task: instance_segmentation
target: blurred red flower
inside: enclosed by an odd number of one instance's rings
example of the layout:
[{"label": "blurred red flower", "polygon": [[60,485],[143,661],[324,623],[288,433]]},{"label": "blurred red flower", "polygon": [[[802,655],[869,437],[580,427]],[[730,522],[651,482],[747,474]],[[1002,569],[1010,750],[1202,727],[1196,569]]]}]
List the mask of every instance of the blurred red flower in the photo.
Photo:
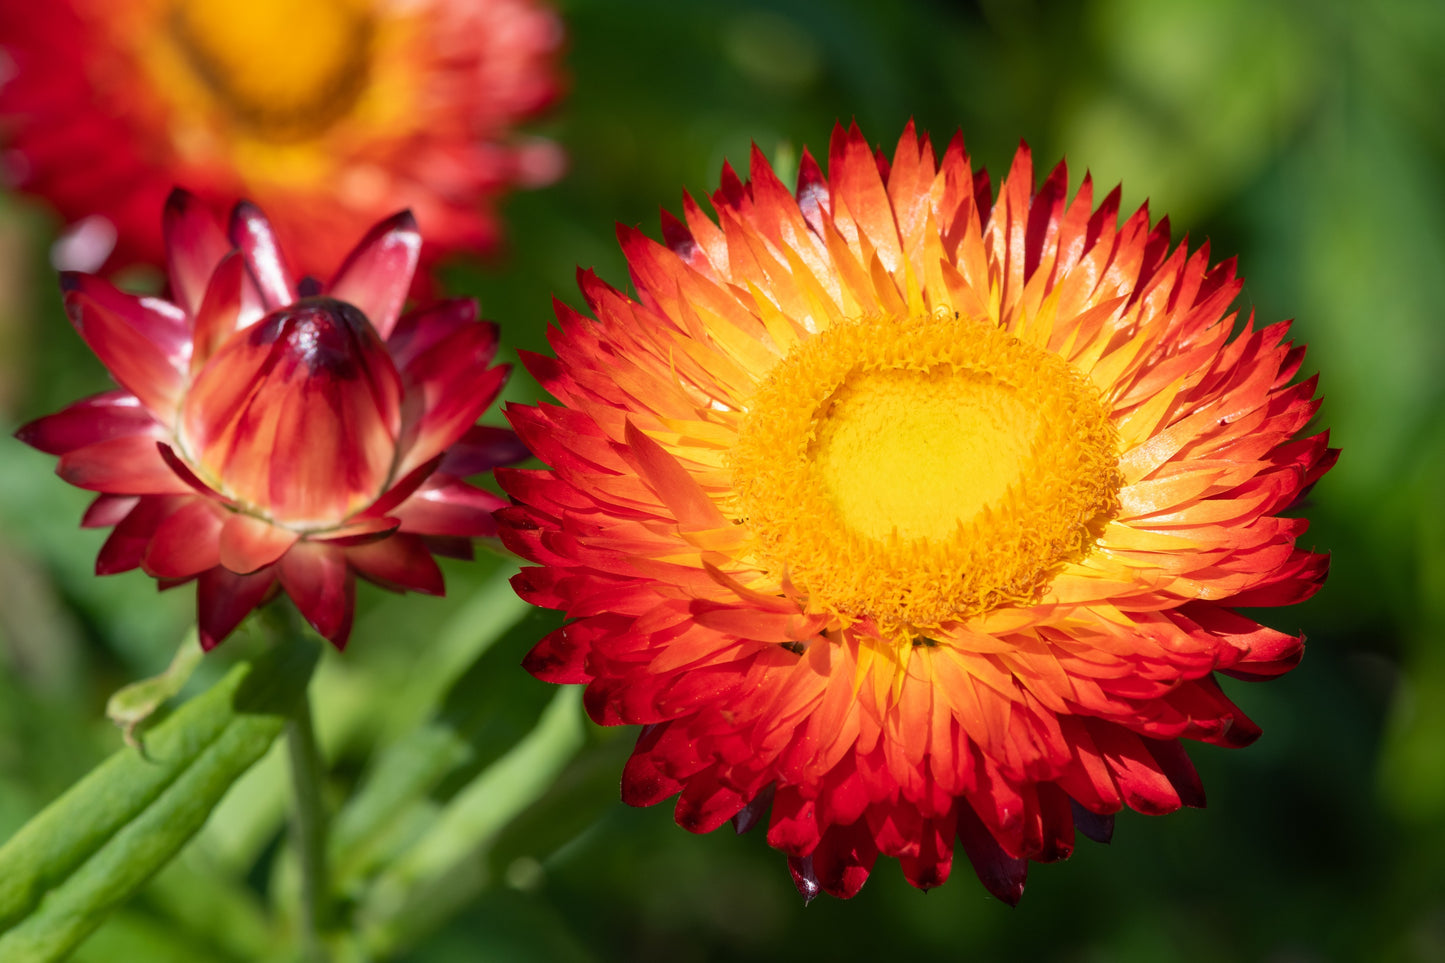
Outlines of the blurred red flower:
[{"label": "blurred red flower", "polygon": [[[556,99],[562,27],[554,13],[533,0],[320,0],[299,5],[276,0],[57,0],[48,3],[0,3],[0,140],[9,143],[0,171],[13,187],[45,197],[104,255],[112,239],[119,243],[110,264],[160,263],[165,252],[153,215],[177,183],[222,212],[236,197],[249,197],[269,212],[299,274],[321,274],[340,261],[350,241],[388,213],[411,208],[424,233],[423,263],[453,250],[486,251],[500,239],[494,201],[507,188],[545,184],[561,173],[561,154],[551,142],[515,137],[512,127]],[[83,270],[100,268],[93,251]]]},{"label": "blurred red flower", "polygon": [[497,513],[503,542],[534,563],[513,580],[521,597],[573,617],[534,649],[526,665],[543,680],[586,684],[586,706],[597,723],[645,725],[622,779],[624,800],[646,806],[678,794],[676,821],[694,832],[767,820],[769,843],[786,853],[799,890],[853,896],[881,853],[898,858],[914,886],[934,887],[949,877],[956,838],[989,890],[1011,903],[1021,896],[1028,862],[1067,857],[1078,830],[1105,839],[1121,806],[1156,814],[1203,803],[1203,789],[1180,739],[1242,747],[1260,732],[1220,688],[1215,672],[1256,680],[1284,673],[1299,661],[1302,643],[1234,610],[1299,602],[1320,587],[1328,558],[1295,546],[1307,522],[1281,514],[1335,461],[1324,434],[1301,436],[1317,407],[1314,378],[1293,383],[1304,353],[1284,340],[1288,325],[1240,324],[1228,306],[1241,287],[1233,266],[1171,244],[1169,227],[1140,210],[1120,224],[1117,190],[1097,206],[1088,177],[1071,201],[1062,164],[1037,186],[1028,149],[1020,150],[995,199],[956,137],[941,157],[909,127],[890,161],[855,130],[834,132],[827,174],[805,153],[793,193],[755,150],[748,183],[725,167],[711,220],[689,196],[682,220],[664,214],[661,243],[622,228],[636,301],[584,272],[580,284],[596,321],[560,306],[554,358],[528,357],[527,366],[561,405],[509,408],[510,421],[550,470],[498,472],[517,505]]},{"label": "blurred red flower", "polygon": [[470,538],[494,535],[491,513],[501,500],[462,479],[526,456],[512,431],[474,424],[506,381],[506,366],[490,367],[497,341],[495,325],[478,321],[473,300],[451,300],[402,314],[422,242],[410,213],[399,214],[373,227],[327,284],[296,283],[268,220],[249,202],[236,206],[227,234],[193,196],[177,190],[166,205],[164,223],[172,301],[126,294],[93,275],[63,274],[66,309],[77,330],[121,386],[21,427],[17,438],[60,457],[56,473],[76,486],[100,493],[81,524],[114,529],[96,561],[99,575],[141,568],[166,587],[197,580],[200,638],[207,649],[221,642],[250,610],[282,589],[316,630],[341,649],[350,635],[356,575],[392,589],[443,594],[443,576],[431,553],[470,557]]}]

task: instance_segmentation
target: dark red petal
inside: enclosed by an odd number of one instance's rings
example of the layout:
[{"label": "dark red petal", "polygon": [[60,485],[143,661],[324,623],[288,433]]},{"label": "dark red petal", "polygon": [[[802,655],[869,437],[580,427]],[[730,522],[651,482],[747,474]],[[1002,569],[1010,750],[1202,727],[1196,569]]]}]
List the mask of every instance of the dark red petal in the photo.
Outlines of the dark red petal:
[{"label": "dark red petal", "polygon": [[163,220],[171,294],[173,299],[188,315],[195,316],[201,304],[209,281],[217,265],[233,245],[228,241],[217,220],[193,194],[178,188],[170,194],[165,206]]},{"label": "dark red petal", "polygon": [[417,265],[421,242],[415,219],[409,211],[403,211],[375,225],[348,256],[327,290],[329,296],[351,303],[363,312],[383,339],[390,335],[400,315]]},{"label": "dark red petal", "polygon": [[122,495],[175,494],[189,493],[192,489],[170,468],[157,449],[155,440],[147,435],[132,435],[110,439],[68,452],[61,456],[55,472],[68,482],[83,489]]},{"label": "dark red petal", "polygon": [[628,805],[642,807],[653,805],[680,792],[683,787],[683,782],[664,773],[659,766],[653,751],[666,733],[666,724],[644,726],[639,735],[637,743],[623,770],[621,785],[621,799]]},{"label": "dark red petal", "polygon": [[419,536],[397,533],[383,540],[344,549],[346,560],[362,576],[386,588],[398,591],[412,591],[440,597],[445,594],[443,573],[429,552],[425,542]]},{"label": "dark red petal", "polygon": [[291,274],[270,223],[258,207],[244,200],[233,209],[229,232],[231,243],[241,250],[251,277],[260,293],[265,310],[272,311],[297,301],[296,289]]},{"label": "dark red petal", "polygon": [[425,410],[401,445],[407,456],[398,471],[404,474],[441,453],[464,434],[490,405],[506,381],[508,370],[506,366],[487,368],[495,351],[495,327],[489,324],[462,326],[407,364],[402,372],[409,402],[420,397]]},{"label": "dark red petal", "polygon": [[134,395],[125,390],[116,390],[89,397],[73,404],[59,412],[29,422],[14,433],[17,439],[48,454],[58,455],[99,442],[132,435],[163,436],[163,428]]},{"label": "dark red petal", "polygon": [[701,834],[713,831],[732,818],[747,804],[745,797],[721,781],[716,767],[693,775],[687,779],[675,808],[674,817],[679,826],[689,831]]},{"label": "dark red petal", "polygon": [[[590,647],[573,629],[574,623],[559,628],[544,636],[531,650],[522,662],[523,668],[541,681],[559,684],[587,684],[594,677],[585,669],[585,663]],[[512,585],[516,586],[521,574],[512,577]]]},{"label": "dark red petal", "polygon": [[82,528],[105,528],[118,524],[139,502],[139,496],[124,496],[101,494],[93,501],[84,514],[80,524]]},{"label": "dark red petal", "polygon": [[253,609],[264,602],[275,585],[275,571],[269,568],[247,575],[239,575],[219,566],[202,573],[197,580],[198,630],[202,648],[208,652],[226,638]]},{"label": "dark red petal", "polygon": [[760,822],[771,806],[775,790],[775,783],[770,783],[760,792],[742,809],[732,819],[736,834],[741,835],[747,833]]},{"label": "dark red petal", "polygon": [[222,565],[230,571],[239,574],[248,574],[270,565],[282,557],[299,539],[298,533],[252,515],[234,512],[224,521],[219,534],[219,558]]},{"label": "dark red petal", "polygon": [[190,498],[159,525],[151,539],[141,563],[147,574],[164,579],[186,579],[221,564],[219,541],[225,510],[203,498]]},{"label": "dark red petal", "polygon": [[491,513],[507,504],[496,495],[453,478],[433,475],[423,486],[391,513],[401,520],[402,531],[428,535],[472,537],[489,537],[496,534],[496,526]]},{"label": "dark red petal", "polygon": [[979,879],[991,894],[1012,906],[1016,906],[1023,895],[1027,874],[1027,860],[1008,855],[998,843],[968,803],[962,800],[958,807],[958,835]]},{"label": "dark red petal", "polygon": [[1182,743],[1177,740],[1160,740],[1144,738],[1143,743],[1177,793],[1183,805],[1194,808],[1203,808],[1206,804],[1205,788]]},{"label": "dark red petal", "polygon": [[790,874],[796,888],[804,900],[805,905],[809,904],[821,893],[822,889],[814,871],[812,855],[801,857],[789,857],[787,863]]},{"label": "dark red petal", "polygon": [[918,854],[913,856],[905,854],[899,857],[900,865],[908,882],[919,889],[926,890],[942,885],[950,877],[956,833],[956,823],[954,814],[950,811],[946,816],[926,822],[923,828]]},{"label": "dark red petal", "polygon": [[283,587],[307,621],[339,650],[345,649],[352,626],[355,601],[355,581],[347,565],[344,550],[312,542],[302,542],[286,553],[277,567]]},{"label": "dark red petal", "polygon": [[140,565],[147,546],[156,530],[177,506],[177,499],[168,496],[138,498],[129,513],[119,521],[98,555],[95,569],[97,575],[109,575],[131,570]]},{"label": "dark red petal", "polygon": [[825,891],[839,898],[848,899],[856,895],[868,878],[878,855],[878,849],[864,819],[849,827],[832,826],[812,854],[813,868],[817,881]]},{"label": "dark red petal", "polygon": [[[411,312],[401,317],[387,340],[388,347],[399,369],[405,369],[418,357],[439,342],[460,329],[478,323],[479,312],[477,302],[471,299],[448,299]],[[495,337],[496,330],[493,326],[492,332]]]},{"label": "dark red petal", "polygon": [[490,471],[499,466],[516,464],[530,457],[531,453],[516,434],[509,429],[484,425],[474,425],[459,439],[448,448],[438,469],[442,473],[460,477],[464,477]]},{"label": "dark red petal", "polygon": [[1086,837],[1096,842],[1106,844],[1111,842],[1114,830],[1114,815],[1094,813],[1076,801],[1071,799],[1072,812],[1076,829]]}]

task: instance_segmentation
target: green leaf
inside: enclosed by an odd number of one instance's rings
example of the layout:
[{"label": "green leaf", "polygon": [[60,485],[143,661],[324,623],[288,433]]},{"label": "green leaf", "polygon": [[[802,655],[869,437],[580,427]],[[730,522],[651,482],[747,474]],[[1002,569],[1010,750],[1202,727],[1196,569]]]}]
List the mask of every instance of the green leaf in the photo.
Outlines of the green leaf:
[{"label": "green leaf", "polygon": [[361,788],[337,817],[332,842],[337,883],[344,885],[371,872],[387,855],[397,826],[405,822],[409,809],[433,793],[447,799],[532,730],[552,694],[552,688],[519,675],[518,662],[535,641],[562,623],[558,614],[527,607],[518,610],[504,609],[513,616],[506,622],[491,621],[484,644],[473,644],[472,651],[481,653],[466,670],[450,673],[452,684],[436,717],[406,734],[378,753]]},{"label": "green leaf", "polygon": [[580,687],[567,687],[556,693],[534,730],[508,753],[475,778],[455,796],[430,829],[377,879],[360,911],[364,943],[380,956],[391,953],[436,926],[490,883],[484,859],[486,849],[509,824],[547,792],[549,787],[585,741]]},{"label": "green leaf", "polygon": [[320,651],[310,641],[273,647],[251,664],[239,665],[214,687],[183,706],[146,736],[146,757],[126,748],[115,754],[26,825],[0,851],[0,958],[42,962],[62,958],[179,851],[200,827],[229,786],[267,750],[304,691]]}]

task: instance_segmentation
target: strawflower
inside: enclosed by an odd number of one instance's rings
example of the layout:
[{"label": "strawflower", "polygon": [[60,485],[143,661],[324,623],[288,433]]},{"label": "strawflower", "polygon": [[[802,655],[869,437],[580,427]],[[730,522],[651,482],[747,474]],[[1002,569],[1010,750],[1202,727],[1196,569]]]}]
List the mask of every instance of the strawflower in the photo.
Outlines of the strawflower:
[{"label": "strawflower", "polygon": [[545,681],[586,684],[585,705],[597,723],[644,725],[622,780],[623,799],[646,806],[677,795],[676,822],[694,832],[763,822],[803,894],[855,895],[880,853],[897,858],[912,885],[932,888],[948,878],[957,839],[989,891],[1012,903],[1021,896],[1028,862],[1068,857],[1077,831],[1105,840],[1121,807],[1157,814],[1204,803],[1204,791],[1180,740],[1243,747],[1260,732],[1221,689],[1216,673],[1257,680],[1287,672],[1301,657],[1302,639],[1264,627],[1235,609],[1300,602],[1321,585],[1328,559],[1295,546],[1307,522],[1281,515],[1335,460],[1324,433],[1298,438],[1317,408],[1314,379],[1292,383],[1304,352],[1284,341],[1286,323],[1260,328],[1228,311],[1240,287],[1232,262],[1210,266],[1207,246],[1191,253],[1142,209],[1120,224],[1117,190],[1096,207],[1088,177],[1070,201],[1063,164],[1036,187],[1028,148],[1020,148],[996,198],[955,137],[941,159],[909,126],[890,161],[854,130],[834,132],[826,175],[806,153],[791,193],[755,149],[748,183],[725,166],[712,220],[688,197],[681,221],[664,213],[661,243],[620,228],[636,300],[583,272],[579,284],[596,320],[559,305],[554,358],[528,357],[528,367],[560,404],[508,409],[517,434],[552,468],[497,473],[516,504],[498,513],[503,542],[533,563],[513,580],[521,597],[572,617],[531,652],[526,667]]},{"label": "strawflower", "polygon": [[352,625],[356,576],[393,589],[442,595],[444,578],[432,554],[470,557],[471,539],[495,534],[491,513],[502,501],[463,479],[526,455],[512,431],[475,424],[506,381],[506,366],[489,367],[497,345],[496,326],[478,320],[475,301],[450,300],[402,314],[421,243],[414,219],[404,212],[374,226],[324,286],[308,277],[297,284],[269,223],[254,204],[237,204],[226,232],[191,195],[177,190],[164,208],[171,300],[127,294],[94,275],[62,274],[66,310],[77,330],[120,386],[21,427],[16,437],[59,458],[58,475],[98,495],[81,524],[114,529],[98,555],[99,575],[141,568],[165,588],[196,581],[200,640],[208,649],[222,641],[253,608],[284,590],[317,632],[344,648]]},{"label": "strawflower", "polygon": [[10,186],[48,198],[66,220],[84,225],[81,248],[118,243],[109,265],[161,262],[165,249],[154,219],[172,186],[179,183],[222,213],[236,197],[249,197],[270,213],[299,273],[324,275],[370,225],[403,206],[412,209],[424,233],[423,264],[446,252],[486,250],[500,239],[496,199],[513,186],[538,186],[558,176],[562,155],[551,142],[517,136],[512,128],[556,100],[562,29],[556,14],[536,0],[351,0],[56,0],[0,4],[0,146],[6,146],[0,169]]}]

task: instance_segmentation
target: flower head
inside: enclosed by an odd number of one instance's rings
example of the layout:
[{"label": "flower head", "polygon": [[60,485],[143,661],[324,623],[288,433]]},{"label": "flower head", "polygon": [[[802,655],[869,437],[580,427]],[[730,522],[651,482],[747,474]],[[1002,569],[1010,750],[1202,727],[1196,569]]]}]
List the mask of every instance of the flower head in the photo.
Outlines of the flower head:
[{"label": "flower head", "polygon": [[513,425],[551,470],[498,472],[515,505],[497,514],[503,541],[533,563],[513,580],[522,597],[573,617],[534,649],[526,666],[545,681],[587,684],[585,705],[598,723],[645,725],[623,777],[623,799],[645,806],[678,794],[676,821],[696,832],[766,820],[769,843],[786,853],[799,890],[853,896],[881,853],[898,858],[909,881],[926,889],[947,879],[957,838],[987,888],[1009,902],[1021,896],[1027,863],[1067,857],[1079,832],[1106,839],[1122,806],[1154,814],[1203,803],[1203,790],[1180,739],[1242,747],[1259,733],[1216,682],[1216,672],[1253,680],[1284,673],[1300,659],[1302,640],[1264,627],[1234,609],[1301,601],[1321,584],[1327,559],[1294,546],[1306,522],[1281,515],[1335,460],[1324,434],[1297,438],[1315,411],[1314,379],[1291,384],[1303,352],[1283,341],[1287,324],[1258,328],[1227,310],[1240,287],[1231,262],[1210,266],[1207,248],[1191,253],[1142,209],[1119,224],[1117,191],[1097,207],[1088,177],[1070,201],[1062,164],[1036,188],[1028,148],[1020,149],[995,201],[956,137],[941,159],[909,126],[890,162],[853,131],[834,131],[827,176],[806,153],[792,193],[755,150],[747,184],[725,167],[713,221],[688,197],[682,221],[664,214],[662,244],[621,228],[637,301],[584,272],[580,284],[596,321],[560,306],[555,358],[529,357],[528,366],[561,404],[509,409]]},{"label": "flower head", "polygon": [[172,301],[126,294],[92,275],[62,275],[66,309],[76,328],[121,386],[21,427],[18,438],[60,458],[56,472],[74,485],[100,493],[82,521],[86,527],[115,527],[96,563],[100,575],[141,568],[166,587],[197,580],[201,644],[209,648],[223,640],[250,610],[279,590],[286,592],[317,631],[342,648],[351,628],[356,575],[393,589],[442,594],[444,581],[432,553],[468,557],[471,538],[495,535],[491,514],[501,500],[462,479],[526,456],[512,431],[474,424],[505,383],[506,366],[488,367],[496,349],[496,328],[477,319],[475,302],[456,299],[402,314],[422,242],[409,212],[376,224],[325,286],[306,278],[298,286],[267,219],[249,202],[236,206],[227,235],[192,196],[177,190],[165,208]]},{"label": "flower head", "polygon": [[514,185],[541,185],[560,173],[560,152],[549,142],[516,138],[512,125],[546,107],[559,93],[556,62],[563,36],[557,16],[534,0],[323,0],[296,5],[282,0],[59,0],[0,6],[0,60],[12,68],[0,77],[0,125],[10,148],[0,171],[14,186],[49,199],[67,220],[105,218],[109,238],[119,238],[114,261],[159,263],[165,250],[153,216],[175,183],[222,211],[237,196],[251,197],[274,216],[276,232],[302,274],[322,275],[339,262],[350,240],[398,207],[413,209],[425,236],[423,263],[451,250],[488,250],[500,236],[493,205],[498,195]]}]

